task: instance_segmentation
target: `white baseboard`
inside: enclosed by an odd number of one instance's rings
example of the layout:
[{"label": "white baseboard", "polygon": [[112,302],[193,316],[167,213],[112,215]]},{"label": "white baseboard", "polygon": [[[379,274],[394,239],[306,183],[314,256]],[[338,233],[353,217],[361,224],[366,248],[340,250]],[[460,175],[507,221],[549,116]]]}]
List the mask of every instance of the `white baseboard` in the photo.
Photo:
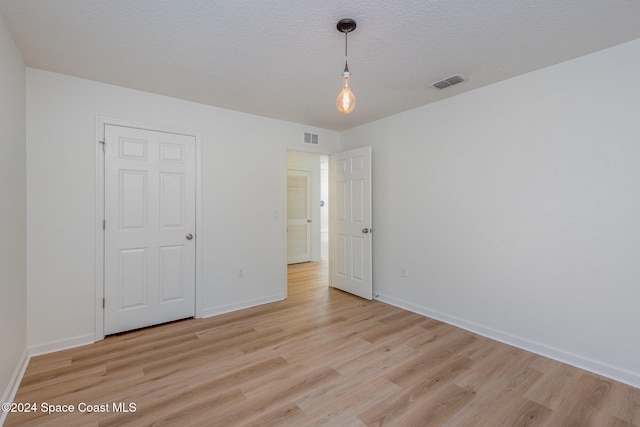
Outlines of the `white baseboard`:
[{"label": "white baseboard", "polygon": [[[12,402],[16,394],[29,362],[30,358],[29,351],[25,349],[16,367],[9,383],[0,400],[1,403],[8,402]],[[0,426],[2,426],[8,414],[4,411],[0,411]]]},{"label": "white baseboard", "polygon": [[636,388],[640,388],[640,374],[613,366],[557,348],[523,338],[456,317],[452,316],[396,298],[383,294],[377,293],[375,299],[388,304],[395,306],[447,323],[500,342],[532,352],[612,379],[626,384]]},{"label": "white baseboard", "polygon": [[90,344],[96,342],[96,338],[94,334],[88,334],[72,338],[54,341],[29,347],[29,356],[32,357],[68,349]]},{"label": "white baseboard", "polygon": [[227,313],[239,310],[253,307],[273,302],[284,300],[285,296],[282,294],[277,294],[269,296],[227,305],[205,308],[202,311],[202,317],[205,318]]}]

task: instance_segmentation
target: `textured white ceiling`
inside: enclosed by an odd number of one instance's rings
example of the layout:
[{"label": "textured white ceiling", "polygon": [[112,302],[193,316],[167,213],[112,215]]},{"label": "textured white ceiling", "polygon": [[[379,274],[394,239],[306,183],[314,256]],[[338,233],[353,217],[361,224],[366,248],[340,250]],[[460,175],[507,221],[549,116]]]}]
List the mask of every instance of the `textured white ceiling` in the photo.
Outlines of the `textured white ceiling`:
[{"label": "textured white ceiling", "polygon": [[[0,8],[28,66],[235,110],[335,130],[343,130],[466,91],[640,37],[640,0],[627,0],[237,0],[0,0]],[[344,36],[335,29],[338,20],[347,17],[357,20],[358,28],[349,35],[349,66],[352,73],[352,88],[359,101],[355,112],[345,117],[334,108],[344,64]],[[464,75],[468,81],[442,91],[429,87],[430,83],[457,73]]]}]

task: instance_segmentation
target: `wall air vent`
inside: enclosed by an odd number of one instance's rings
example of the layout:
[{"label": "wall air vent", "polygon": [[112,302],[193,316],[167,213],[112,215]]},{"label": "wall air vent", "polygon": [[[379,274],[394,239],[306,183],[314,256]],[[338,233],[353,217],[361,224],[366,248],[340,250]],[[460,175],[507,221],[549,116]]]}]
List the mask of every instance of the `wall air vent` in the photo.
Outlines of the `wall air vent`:
[{"label": "wall air vent", "polygon": [[318,134],[309,133],[305,132],[304,135],[304,143],[317,145],[319,140],[319,138]]},{"label": "wall air vent", "polygon": [[465,81],[464,77],[461,75],[457,74],[431,84],[431,86],[438,89],[442,89],[461,83]]}]

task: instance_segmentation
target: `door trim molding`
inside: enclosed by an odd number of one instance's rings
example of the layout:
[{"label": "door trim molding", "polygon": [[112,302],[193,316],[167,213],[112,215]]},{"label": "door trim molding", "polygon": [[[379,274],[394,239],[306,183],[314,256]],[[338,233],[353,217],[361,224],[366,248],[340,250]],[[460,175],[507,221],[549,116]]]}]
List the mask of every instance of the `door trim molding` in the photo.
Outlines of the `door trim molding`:
[{"label": "door trim molding", "polygon": [[195,233],[196,237],[195,296],[195,318],[202,318],[202,245],[199,238],[202,234],[202,199],[201,184],[202,180],[201,155],[201,133],[193,130],[162,125],[139,122],[102,116],[96,116],[95,158],[96,167],[95,234],[95,321],[95,334],[94,341],[104,340],[104,311],[102,305],[104,294],[104,251],[105,237],[103,227],[103,221],[105,217],[105,190],[104,183],[105,173],[104,164],[105,158],[103,150],[104,130],[106,125],[111,125],[192,136],[195,140],[195,166],[196,206],[195,210],[196,218]]}]

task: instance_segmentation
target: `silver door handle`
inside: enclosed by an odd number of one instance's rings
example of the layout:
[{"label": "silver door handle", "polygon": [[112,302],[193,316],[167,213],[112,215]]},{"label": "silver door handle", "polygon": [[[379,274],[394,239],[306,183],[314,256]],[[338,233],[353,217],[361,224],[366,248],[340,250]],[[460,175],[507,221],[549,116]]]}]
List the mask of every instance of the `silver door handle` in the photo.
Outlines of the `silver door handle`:
[{"label": "silver door handle", "polygon": [[311,223],[313,221],[311,219],[307,219],[307,223]]},{"label": "silver door handle", "polygon": [[186,235],[186,239],[188,240],[192,240],[193,239],[193,235],[189,233],[189,234]]},{"label": "silver door handle", "polygon": [[362,228],[362,233],[364,234],[368,234],[370,230],[368,229],[370,228],[364,228],[363,230]]}]

